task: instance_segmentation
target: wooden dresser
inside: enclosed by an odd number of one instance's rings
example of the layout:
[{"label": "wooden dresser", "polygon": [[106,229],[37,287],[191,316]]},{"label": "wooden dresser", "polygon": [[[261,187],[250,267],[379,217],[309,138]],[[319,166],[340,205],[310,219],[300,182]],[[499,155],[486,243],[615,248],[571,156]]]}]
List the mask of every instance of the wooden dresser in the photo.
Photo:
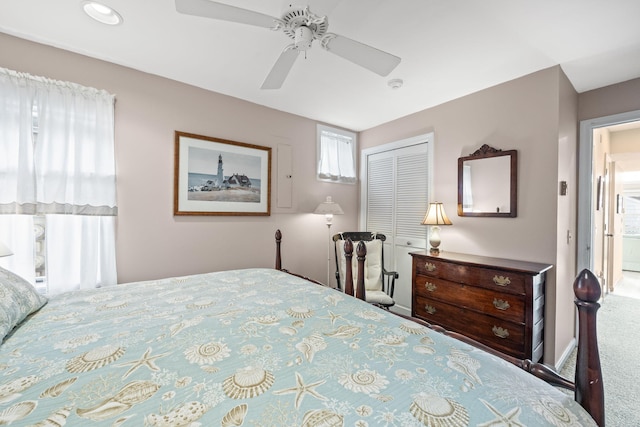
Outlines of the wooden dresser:
[{"label": "wooden dresser", "polygon": [[465,335],[508,355],[537,362],[541,360],[543,354],[545,272],[551,269],[552,265],[447,252],[442,252],[438,255],[431,255],[426,251],[413,253],[412,280],[412,316]]}]

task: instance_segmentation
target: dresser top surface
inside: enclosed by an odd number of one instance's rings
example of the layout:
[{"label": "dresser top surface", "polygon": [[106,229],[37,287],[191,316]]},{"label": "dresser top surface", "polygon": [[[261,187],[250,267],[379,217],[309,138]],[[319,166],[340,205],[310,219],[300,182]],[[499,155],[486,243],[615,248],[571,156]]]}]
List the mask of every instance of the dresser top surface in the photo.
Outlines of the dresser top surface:
[{"label": "dresser top surface", "polygon": [[517,272],[539,274],[551,269],[554,265],[541,263],[483,256],[459,253],[442,251],[437,255],[430,254],[429,251],[418,251],[410,253],[409,255],[425,257],[433,260],[453,262],[470,266],[490,268],[492,267]]}]

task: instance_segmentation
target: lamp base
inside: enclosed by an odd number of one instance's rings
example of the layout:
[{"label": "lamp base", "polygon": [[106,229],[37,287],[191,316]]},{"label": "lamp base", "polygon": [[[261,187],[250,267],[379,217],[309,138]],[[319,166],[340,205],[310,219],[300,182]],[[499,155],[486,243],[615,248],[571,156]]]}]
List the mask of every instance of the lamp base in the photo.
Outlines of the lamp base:
[{"label": "lamp base", "polygon": [[439,232],[440,232],[440,227],[438,226],[432,226],[431,229],[431,234],[429,239],[430,249],[430,254],[433,255],[439,255],[440,250],[439,249],[440,243],[441,245],[441,240]]}]

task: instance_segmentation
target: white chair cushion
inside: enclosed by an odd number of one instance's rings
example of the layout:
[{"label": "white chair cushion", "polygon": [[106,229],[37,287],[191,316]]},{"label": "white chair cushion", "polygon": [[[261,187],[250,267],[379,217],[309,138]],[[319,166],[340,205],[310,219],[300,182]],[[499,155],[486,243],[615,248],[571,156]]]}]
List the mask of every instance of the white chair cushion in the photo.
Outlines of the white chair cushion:
[{"label": "white chair cushion", "polygon": [[390,297],[383,291],[366,291],[366,302],[373,304],[378,304],[387,306],[391,306],[395,304],[394,300]]},{"label": "white chair cushion", "polygon": [[[382,258],[383,242],[377,238],[371,241],[365,241],[366,254],[364,270],[365,280],[365,288],[367,292],[367,301],[369,301],[369,295],[370,291],[380,291],[383,295],[382,288]],[[340,287],[344,290],[346,274],[346,260],[344,256],[344,246],[345,240],[336,240],[339,260]],[[357,259],[356,250],[358,242],[353,242],[354,246],[352,262],[352,268],[354,284],[354,291],[357,283]]]}]

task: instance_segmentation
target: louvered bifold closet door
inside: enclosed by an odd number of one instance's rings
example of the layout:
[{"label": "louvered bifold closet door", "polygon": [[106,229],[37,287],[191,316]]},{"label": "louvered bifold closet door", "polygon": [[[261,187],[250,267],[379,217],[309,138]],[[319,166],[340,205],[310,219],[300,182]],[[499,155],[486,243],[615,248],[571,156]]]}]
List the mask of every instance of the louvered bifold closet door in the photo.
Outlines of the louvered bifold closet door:
[{"label": "louvered bifold closet door", "polygon": [[390,271],[397,271],[399,276],[394,297],[397,307],[410,314],[411,300],[411,257],[408,253],[426,248],[428,230],[421,222],[426,212],[429,198],[429,150],[426,142],[418,144],[371,154],[366,156],[366,197],[365,230],[385,234],[387,238],[384,246],[385,256],[385,267]]},{"label": "louvered bifold closet door", "polygon": [[368,167],[367,206],[367,214],[366,231],[378,232],[384,234],[388,237],[392,237],[393,233],[394,211],[394,199],[393,195],[394,187],[394,157],[385,152],[371,156],[369,156]]},{"label": "louvered bifold closet door", "polygon": [[397,164],[396,185],[396,220],[395,239],[397,244],[404,244],[421,248],[426,247],[426,226],[421,224],[427,209],[429,197],[427,169],[427,154],[426,150],[422,153],[399,154],[396,160]]},{"label": "louvered bifold closet door", "polygon": [[409,241],[411,246],[426,247],[426,237],[427,229],[421,222],[426,212],[429,197],[428,180],[428,153],[426,144],[407,147],[375,154],[368,156],[367,174],[367,201],[366,230],[380,232],[386,235],[392,244],[395,239],[402,239],[405,245]]}]

